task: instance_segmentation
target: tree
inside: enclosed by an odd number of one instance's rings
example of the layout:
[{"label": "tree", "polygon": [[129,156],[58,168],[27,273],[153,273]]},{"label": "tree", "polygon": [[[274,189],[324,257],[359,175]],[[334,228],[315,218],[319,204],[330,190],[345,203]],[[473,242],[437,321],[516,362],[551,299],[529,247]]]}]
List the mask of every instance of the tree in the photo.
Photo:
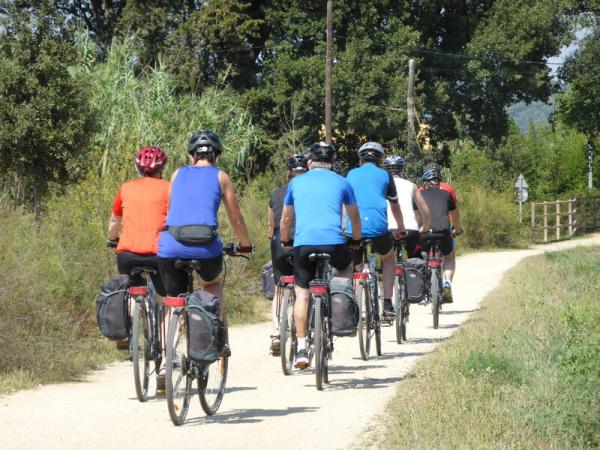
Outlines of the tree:
[{"label": "tree", "polygon": [[0,36],[0,173],[18,177],[24,190],[31,193],[27,203],[34,207],[39,217],[42,198],[47,194],[51,183],[67,183],[78,179],[85,170],[89,139],[93,128],[93,117],[89,106],[85,83],[81,80],[75,79],[69,74],[69,65],[75,64],[76,53],[71,43],[72,36],[50,1],[38,1],[30,8],[25,8],[15,2],[3,2],[5,13],[2,24],[3,32]]}]

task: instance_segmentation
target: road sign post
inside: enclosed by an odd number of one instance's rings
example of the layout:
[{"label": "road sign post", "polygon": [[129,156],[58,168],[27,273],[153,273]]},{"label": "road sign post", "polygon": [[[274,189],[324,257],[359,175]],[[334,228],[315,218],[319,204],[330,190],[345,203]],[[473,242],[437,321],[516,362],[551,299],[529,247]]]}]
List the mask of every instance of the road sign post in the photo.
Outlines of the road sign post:
[{"label": "road sign post", "polygon": [[517,200],[519,204],[519,215],[520,221],[522,224],[523,216],[523,203],[527,201],[528,197],[528,184],[522,174],[519,175],[516,180],[515,185],[517,196]]}]

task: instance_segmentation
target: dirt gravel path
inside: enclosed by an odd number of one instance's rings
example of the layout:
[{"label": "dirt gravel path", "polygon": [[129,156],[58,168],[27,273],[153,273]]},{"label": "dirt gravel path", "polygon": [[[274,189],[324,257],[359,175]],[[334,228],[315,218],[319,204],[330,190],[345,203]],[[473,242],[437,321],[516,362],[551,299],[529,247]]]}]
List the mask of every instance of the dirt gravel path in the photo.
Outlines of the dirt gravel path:
[{"label": "dirt gravel path", "polygon": [[0,448],[41,449],[174,448],[266,449],[283,448],[346,448],[356,440],[363,428],[376,418],[393,394],[396,383],[400,382],[417,360],[450,336],[478,306],[483,297],[498,285],[504,273],[524,258],[551,250],[563,249],[581,245],[600,245],[600,234],[588,238],[536,247],[527,250],[472,254],[458,258],[458,270],[454,284],[454,304],[444,306],[438,330],[433,330],[430,307],[412,306],[408,332],[409,342],[397,345],[392,327],[383,329],[383,355],[365,362],[360,359],[357,338],[337,339],[330,367],[330,384],[321,392],[316,391],[313,370],[284,377],[281,372],[279,359],[268,356],[269,324],[233,328],[230,332],[233,354],[230,364],[227,392],[217,416],[208,417],[202,412],[197,397],[192,400],[186,424],[177,428],[170,423],[164,398],[152,398],[145,405],[136,401],[130,362],[120,362],[93,373],[82,382],[46,386],[0,398]]}]

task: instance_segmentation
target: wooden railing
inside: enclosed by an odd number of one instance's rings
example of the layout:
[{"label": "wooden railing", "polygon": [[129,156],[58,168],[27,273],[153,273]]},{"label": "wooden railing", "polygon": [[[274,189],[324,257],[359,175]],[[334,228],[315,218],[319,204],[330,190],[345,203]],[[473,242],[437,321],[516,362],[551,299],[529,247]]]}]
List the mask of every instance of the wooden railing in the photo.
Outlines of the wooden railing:
[{"label": "wooden railing", "polygon": [[539,241],[547,242],[551,240],[559,240],[566,237],[598,231],[600,227],[600,196],[586,196],[551,202],[531,202],[531,237],[534,242]]}]

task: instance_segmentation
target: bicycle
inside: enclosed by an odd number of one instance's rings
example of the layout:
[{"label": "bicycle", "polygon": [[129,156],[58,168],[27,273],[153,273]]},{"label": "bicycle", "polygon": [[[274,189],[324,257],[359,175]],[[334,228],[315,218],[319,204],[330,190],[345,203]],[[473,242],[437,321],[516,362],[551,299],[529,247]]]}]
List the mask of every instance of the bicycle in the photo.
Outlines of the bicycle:
[{"label": "bicycle", "polygon": [[322,390],[325,383],[329,383],[328,370],[328,361],[331,357],[334,348],[333,343],[333,337],[331,317],[331,299],[329,287],[331,276],[331,269],[329,262],[331,256],[326,253],[313,253],[308,256],[309,261],[317,263],[317,277],[309,283],[310,296],[312,303],[308,310],[312,312],[312,318],[309,313],[309,336],[312,332],[314,349],[315,365],[316,386],[317,390]]},{"label": "bicycle", "polygon": [[368,360],[370,351],[370,342],[373,335],[375,336],[376,350],[377,356],[381,356],[381,322],[379,314],[378,284],[375,260],[375,256],[373,253],[369,254],[367,246],[371,243],[370,239],[363,239],[361,244],[362,260],[363,267],[361,272],[354,272],[353,277],[355,284],[355,293],[359,308],[358,337],[360,354],[363,360]]},{"label": "bicycle", "polygon": [[[127,290],[127,311],[132,317],[129,332],[129,347],[132,355],[134,382],[137,397],[140,402],[148,401],[149,381],[152,373],[158,374],[162,361],[162,348],[164,340],[164,330],[162,323],[164,316],[164,306],[159,305],[156,301],[156,293],[149,276],[157,274],[157,270],[153,267],[135,266],[130,269],[129,275],[133,278],[141,275],[147,282],[147,286],[130,286]],[[118,241],[107,241],[107,247],[116,248]],[[150,372],[150,361],[154,362],[154,370]]]},{"label": "bicycle", "polygon": [[409,304],[406,291],[405,266],[403,255],[403,245],[402,240],[394,240],[394,248],[396,256],[395,263],[395,276],[393,292],[394,302],[394,308],[396,312],[395,323],[396,340],[398,345],[407,340],[406,335],[406,330],[409,317]]},{"label": "bicycle", "polygon": [[[189,331],[188,300],[193,291],[193,272],[200,268],[202,262],[196,259],[188,260],[179,259],[174,262],[175,267],[186,272],[188,276],[188,288],[186,294],[175,297],[165,297],[165,306],[173,308],[168,330],[166,356],[166,394],[168,411],[172,422],[177,426],[182,425],[187,414],[192,393],[192,384],[196,379],[199,398],[202,409],[208,415],[214,415],[221,404],[225,390],[228,368],[228,356],[221,354],[212,364],[204,365],[193,361],[189,356]],[[223,249],[223,253],[229,257],[242,257],[248,259],[245,255],[237,254],[238,249],[232,244],[226,244]],[[228,344],[227,324],[225,319],[223,324],[224,342]]]},{"label": "bicycle", "polygon": [[290,375],[293,365],[294,357],[297,347],[296,331],[293,313],[295,301],[295,276],[280,276],[277,303],[277,314],[279,322],[280,355],[282,370],[285,375]]},{"label": "bicycle", "polygon": [[440,248],[441,242],[446,236],[446,232],[430,232],[423,237],[427,244],[427,254],[426,258],[428,267],[430,271],[430,276],[426,303],[431,302],[432,307],[433,325],[434,329],[437,329],[439,324],[439,316],[442,306],[442,269],[443,257]]}]

